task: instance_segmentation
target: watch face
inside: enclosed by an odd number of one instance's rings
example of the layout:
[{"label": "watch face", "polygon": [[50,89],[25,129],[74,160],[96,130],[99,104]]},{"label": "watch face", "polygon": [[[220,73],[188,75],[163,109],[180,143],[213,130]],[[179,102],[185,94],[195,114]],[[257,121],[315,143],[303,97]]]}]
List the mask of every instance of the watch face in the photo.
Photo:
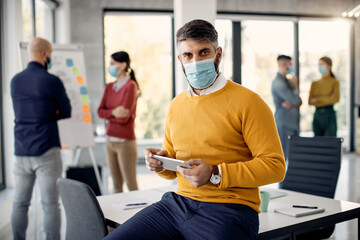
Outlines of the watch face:
[{"label": "watch face", "polygon": [[217,175],[213,174],[210,179],[210,182],[213,184],[219,184],[221,179],[219,175]]}]

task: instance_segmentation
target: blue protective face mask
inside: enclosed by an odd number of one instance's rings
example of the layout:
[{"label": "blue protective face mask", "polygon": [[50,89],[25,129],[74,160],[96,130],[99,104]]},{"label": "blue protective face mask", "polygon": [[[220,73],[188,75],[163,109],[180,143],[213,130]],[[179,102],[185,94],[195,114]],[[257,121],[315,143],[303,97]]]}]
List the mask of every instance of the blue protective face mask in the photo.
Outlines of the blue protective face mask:
[{"label": "blue protective face mask", "polygon": [[286,74],[289,74],[293,73],[293,68],[291,67],[289,67],[286,72]]},{"label": "blue protective face mask", "polygon": [[323,75],[327,73],[327,69],[325,65],[319,65],[319,69],[318,67],[320,73]]},{"label": "blue protective face mask", "polygon": [[107,70],[109,74],[113,77],[117,77],[120,73],[120,72],[122,72],[117,70],[115,65],[112,65],[108,67]]},{"label": "blue protective face mask", "polygon": [[208,87],[212,85],[216,79],[217,75],[217,74],[214,63],[214,59],[212,58],[210,59],[209,59],[198,61],[192,63],[186,64],[183,65],[185,72],[186,77],[189,83],[193,88],[198,89],[203,89]]},{"label": "blue protective face mask", "polygon": [[48,70],[52,67],[53,63],[52,58],[48,58],[48,57],[43,61],[45,62],[45,66],[46,70]]}]

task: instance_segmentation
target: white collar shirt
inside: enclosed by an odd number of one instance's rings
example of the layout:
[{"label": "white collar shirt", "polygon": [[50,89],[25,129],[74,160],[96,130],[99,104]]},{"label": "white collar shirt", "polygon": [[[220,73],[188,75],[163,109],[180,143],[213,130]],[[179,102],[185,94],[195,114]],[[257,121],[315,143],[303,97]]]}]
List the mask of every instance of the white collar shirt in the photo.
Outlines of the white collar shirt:
[{"label": "white collar shirt", "polygon": [[200,92],[200,95],[198,95],[194,92],[193,88],[189,85],[188,86],[188,94],[191,96],[201,96],[210,94],[217,91],[221,89],[226,85],[227,81],[225,77],[221,72],[218,77],[215,81],[213,85],[205,89]]}]

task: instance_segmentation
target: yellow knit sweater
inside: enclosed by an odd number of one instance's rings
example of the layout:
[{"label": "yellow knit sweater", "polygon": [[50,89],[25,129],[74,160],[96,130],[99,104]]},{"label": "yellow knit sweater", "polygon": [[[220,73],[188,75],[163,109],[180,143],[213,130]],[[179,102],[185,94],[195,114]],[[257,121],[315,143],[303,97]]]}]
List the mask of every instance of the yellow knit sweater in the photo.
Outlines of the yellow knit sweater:
[{"label": "yellow knit sweater", "polygon": [[317,81],[312,82],[310,90],[309,98],[315,98],[316,100],[315,104],[312,104],[317,107],[322,107],[335,104],[335,103],[339,101],[340,97],[339,83],[335,78],[328,76],[326,76]]},{"label": "yellow knit sweater", "polygon": [[208,95],[191,97],[185,92],[181,93],[171,102],[166,121],[165,138],[162,148],[168,151],[170,157],[183,160],[200,159],[211,165],[220,165],[221,173],[221,182],[219,186],[208,183],[198,188],[194,187],[179,173],[167,170],[157,173],[162,177],[169,179],[178,178],[178,185],[177,194],[196,200],[205,202],[245,204],[260,213],[259,186],[281,181],[285,174],[285,164],[281,146],[275,124],[272,112],[266,104],[257,94],[229,80],[224,88]]}]

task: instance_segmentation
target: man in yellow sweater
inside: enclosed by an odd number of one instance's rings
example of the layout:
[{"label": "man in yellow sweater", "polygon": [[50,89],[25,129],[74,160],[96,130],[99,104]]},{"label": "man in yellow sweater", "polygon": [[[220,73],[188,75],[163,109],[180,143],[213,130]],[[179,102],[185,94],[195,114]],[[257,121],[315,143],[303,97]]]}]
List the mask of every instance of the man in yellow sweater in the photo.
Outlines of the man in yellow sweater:
[{"label": "man in yellow sweater", "polygon": [[[162,177],[168,179],[178,178],[178,192],[169,192],[164,195],[162,200],[146,208],[130,219],[109,235],[108,239],[256,239],[259,226],[258,214],[260,203],[259,186],[281,181],[285,173],[285,163],[272,112],[264,101],[255,93],[225,78],[218,70],[222,55],[222,50],[217,41],[218,35],[213,25],[203,20],[193,20],[177,31],[178,58],[181,63],[189,85],[188,90],[180,94],[171,102],[166,121],[165,137],[162,149],[149,149],[145,150],[147,167]],[[178,166],[177,172],[163,169],[161,162],[153,158],[154,154],[185,160],[193,168],[187,169]]]}]

